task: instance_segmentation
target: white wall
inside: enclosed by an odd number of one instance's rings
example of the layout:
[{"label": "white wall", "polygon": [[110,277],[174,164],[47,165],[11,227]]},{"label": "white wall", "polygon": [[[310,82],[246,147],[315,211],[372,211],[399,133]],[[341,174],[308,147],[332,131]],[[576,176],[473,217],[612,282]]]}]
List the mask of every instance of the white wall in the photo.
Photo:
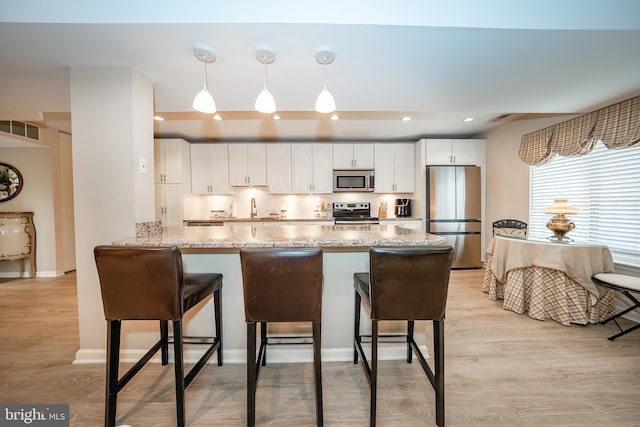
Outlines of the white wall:
[{"label": "white wall", "polygon": [[[485,236],[492,236],[492,222],[501,219],[518,219],[528,222],[530,178],[530,166],[521,160],[518,154],[521,141],[523,135],[575,117],[576,116],[560,116],[549,118],[512,121],[489,132],[486,137],[486,172],[487,186],[486,207]],[[486,239],[486,246],[490,243],[492,239]]]},{"label": "white wall", "polygon": [[153,92],[152,83],[130,67],[71,67],[71,105],[73,144],[73,178],[75,209],[76,260],[78,297],[80,352],[90,349],[105,349],[105,323],[99,284],[93,253],[94,246],[135,235],[135,223],[154,219],[154,194],[153,177],[151,173],[145,176],[137,174],[137,157],[144,156],[153,159],[153,137],[152,132]]},{"label": "white wall", "polygon": [[[56,235],[54,208],[54,179],[52,152],[51,147],[56,147],[58,131],[51,133],[42,132],[41,137],[43,143],[41,147],[34,146],[29,148],[6,148],[0,149],[0,162],[11,164],[19,170],[23,177],[24,185],[19,195],[8,201],[0,203],[0,210],[5,212],[18,211],[34,211],[34,224],[36,231],[36,272],[38,277],[52,277],[63,274],[62,270],[57,268]],[[26,271],[21,261],[0,262],[0,277],[19,277],[25,275]]]}]

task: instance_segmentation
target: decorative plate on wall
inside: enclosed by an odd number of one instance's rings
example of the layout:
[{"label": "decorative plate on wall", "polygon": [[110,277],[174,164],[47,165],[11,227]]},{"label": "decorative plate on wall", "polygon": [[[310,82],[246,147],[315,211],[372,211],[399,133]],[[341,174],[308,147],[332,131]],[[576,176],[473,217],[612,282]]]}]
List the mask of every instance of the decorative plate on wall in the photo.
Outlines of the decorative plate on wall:
[{"label": "decorative plate on wall", "polygon": [[17,196],[21,190],[23,185],[23,179],[21,174],[15,166],[0,162],[0,202],[5,202]]}]

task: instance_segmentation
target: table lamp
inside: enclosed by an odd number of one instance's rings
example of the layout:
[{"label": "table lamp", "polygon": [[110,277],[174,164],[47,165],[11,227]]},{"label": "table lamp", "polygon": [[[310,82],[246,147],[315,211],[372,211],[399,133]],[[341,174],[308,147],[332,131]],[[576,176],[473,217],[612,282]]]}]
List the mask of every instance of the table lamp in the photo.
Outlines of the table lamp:
[{"label": "table lamp", "polygon": [[576,214],[580,212],[579,208],[568,206],[568,200],[564,199],[555,199],[553,206],[541,209],[543,212],[549,214],[553,214],[553,216],[545,226],[555,234],[548,237],[549,240],[560,241],[571,241],[574,240],[566,236],[567,233],[575,228],[574,222],[565,216],[567,215]]}]

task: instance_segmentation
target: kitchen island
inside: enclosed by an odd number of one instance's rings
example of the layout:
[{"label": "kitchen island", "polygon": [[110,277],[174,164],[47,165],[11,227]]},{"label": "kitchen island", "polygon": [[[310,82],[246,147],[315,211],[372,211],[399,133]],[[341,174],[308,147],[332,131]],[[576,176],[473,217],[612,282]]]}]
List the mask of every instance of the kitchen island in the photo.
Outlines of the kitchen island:
[{"label": "kitchen island", "polygon": [[[223,274],[222,306],[223,322],[224,358],[227,363],[245,363],[246,333],[239,249],[244,248],[264,248],[268,247],[289,248],[320,247],[324,251],[323,286],[322,361],[347,361],[353,358],[353,323],[354,305],[353,272],[368,271],[368,250],[372,247],[438,245],[444,244],[445,238],[391,225],[347,225],[329,226],[307,225],[285,225],[265,227],[237,226],[209,227],[178,227],[165,229],[159,234],[115,241],[115,245],[177,246],[182,250],[185,272],[217,272]],[[184,322],[186,335],[210,335],[213,328],[213,315],[209,299],[202,306],[190,311]],[[284,349],[270,345],[268,360],[272,362],[312,361],[312,346],[289,346]],[[144,329],[134,324],[129,330],[132,339],[124,340],[132,355],[142,354],[144,346],[155,338],[156,322]],[[310,333],[310,324],[286,324],[270,323],[268,334],[297,335]],[[395,346],[383,346],[380,351],[383,358],[404,357],[406,345],[399,344]],[[402,331],[406,327],[399,322],[382,325],[381,332]],[[199,350],[187,349],[186,360],[195,360]],[[419,339],[424,340],[424,327],[418,322],[415,329]],[[363,326],[370,323],[363,318]]]}]

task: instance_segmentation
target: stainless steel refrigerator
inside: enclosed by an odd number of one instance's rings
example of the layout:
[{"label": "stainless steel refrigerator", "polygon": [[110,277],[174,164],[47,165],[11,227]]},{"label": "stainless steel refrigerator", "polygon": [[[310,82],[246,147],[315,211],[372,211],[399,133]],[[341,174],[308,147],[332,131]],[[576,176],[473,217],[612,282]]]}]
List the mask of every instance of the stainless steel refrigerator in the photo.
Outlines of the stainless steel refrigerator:
[{"label": "stainless steel refrigerator", "polygon": [[429,233],[440,235],[446,238],[448,244],[454,248],[454,257],[452,268],[474,268],[481,267],[481,174],[480,167],[472,166],[428,166],[426,176],[427,181],[426,186],[428,203],[426,210],[427,229]]}]

